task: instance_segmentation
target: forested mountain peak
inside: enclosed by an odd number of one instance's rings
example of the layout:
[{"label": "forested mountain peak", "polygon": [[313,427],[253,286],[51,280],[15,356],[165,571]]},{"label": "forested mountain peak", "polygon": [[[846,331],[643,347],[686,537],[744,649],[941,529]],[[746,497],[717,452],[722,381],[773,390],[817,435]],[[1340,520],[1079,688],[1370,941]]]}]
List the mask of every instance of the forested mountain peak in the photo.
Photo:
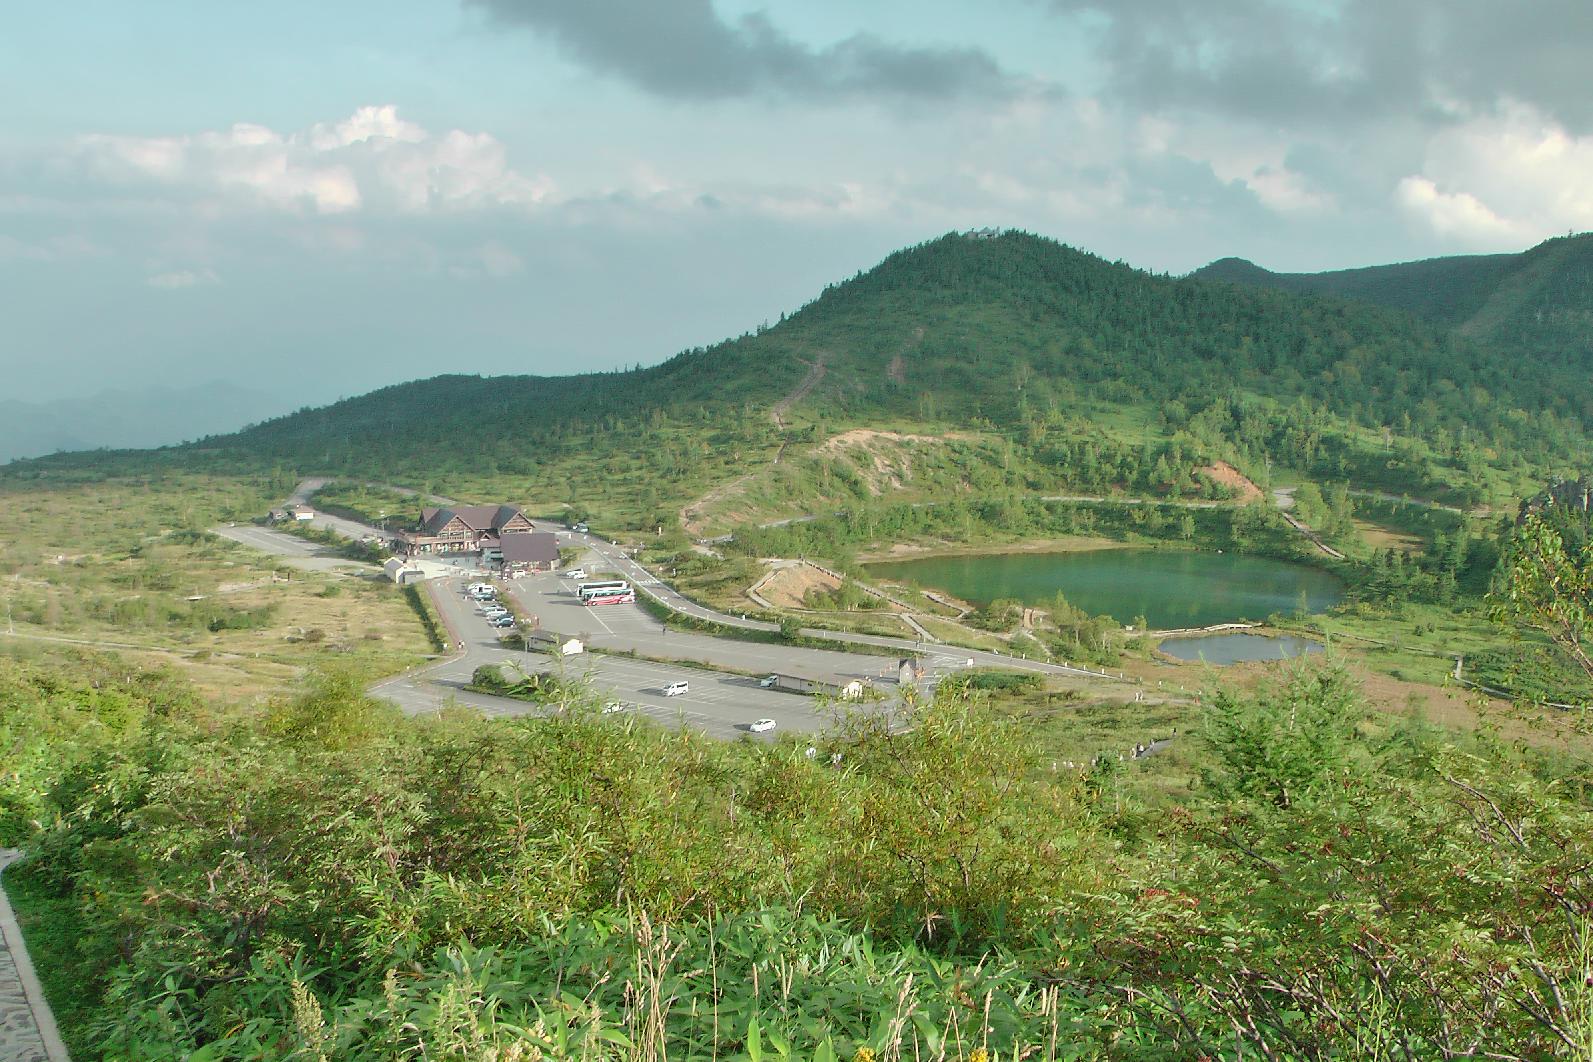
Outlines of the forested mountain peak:
[{"label": "forested mountain peak", "polygon": [[1231,256],[1216,260],[1193,272],[1190,276],[1201,279],[1237,283],[1247,283],[1264,284],[1278,275],[1247,259]]}]

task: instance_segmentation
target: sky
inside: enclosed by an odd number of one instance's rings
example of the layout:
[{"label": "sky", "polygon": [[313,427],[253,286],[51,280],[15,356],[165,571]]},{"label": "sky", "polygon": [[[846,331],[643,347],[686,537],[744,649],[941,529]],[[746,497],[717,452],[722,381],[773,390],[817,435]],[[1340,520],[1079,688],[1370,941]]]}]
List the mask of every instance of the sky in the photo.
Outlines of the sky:
[{"label": "sky", "polygon": [[283,411],[442,372],[560,374],[645,364],[758,327],[899,248],[958,228],[1021,228],[1157,272],[1181,273],[1232,254],[1281,270],[1319,270],[1460,253],[1518,251],[1550,236],[1593,228],[1593,102],[1585,72],[1593,47],[1593,3],[1571,0],[984,0],[980,4],[909,0],[280,0],[270,5],[82,0],[11,6],[0,39],[0,345],[0,399],[41,402],[127,389],[231,385],[267,394]]}]

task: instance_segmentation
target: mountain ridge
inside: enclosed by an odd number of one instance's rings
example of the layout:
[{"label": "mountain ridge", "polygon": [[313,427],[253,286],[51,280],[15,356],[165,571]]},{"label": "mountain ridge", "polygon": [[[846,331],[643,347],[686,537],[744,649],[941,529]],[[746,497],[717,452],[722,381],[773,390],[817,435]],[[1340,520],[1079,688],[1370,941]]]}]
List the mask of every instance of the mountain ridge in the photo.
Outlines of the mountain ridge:
[{"label": "mountain ridge", "polygon": [[1505,350],[1553,360],[1566,359],[1583,364],[1593,357],[1593,232],[1552,238],[1519,253],[1453,256],[1313,273],[1276,273],[1245,259],[1221,258],[1191,273],[1191,278],[1374,303],[1409,312],[1468,338]]},{"label": "mountain ridge", "polygon": [[[980,482],[1006,489],[1065,490],[1107,450],[1131,477],[1158,463],[1177,470],[1157,482],[1182,480],[1200,456],[1225,459],[1254,470],[1276,458],[1398,491],[1467,489],[1488,466],[1524,482],[1526,466],[1570,467],[1587,437],[1587,387],[1573,360],[1526,373],[1485,342],[1398,307],[1208,278],[1157,275],[1037,236],[1012,230],[987,240],[948,234],[890,254],[873,268],[831,285],[774,325],[636,369],[561,376],[442,376],[395,385],[159,453],[160,462],[221,467],[281,467],[388,482],[451,483],[450,493],[486,496],[516,482],[567,501],[590,494],[634,494],[646,513],[672,511],[794,443],[815,443],[853,426],[945,435],[970,429],[987,444],[945,448],[937,491]],[[881,479],[838,459],[791,491],[840,478],[865,495]],[[826,367],[796,403],[775,409],[817,365]]]}]

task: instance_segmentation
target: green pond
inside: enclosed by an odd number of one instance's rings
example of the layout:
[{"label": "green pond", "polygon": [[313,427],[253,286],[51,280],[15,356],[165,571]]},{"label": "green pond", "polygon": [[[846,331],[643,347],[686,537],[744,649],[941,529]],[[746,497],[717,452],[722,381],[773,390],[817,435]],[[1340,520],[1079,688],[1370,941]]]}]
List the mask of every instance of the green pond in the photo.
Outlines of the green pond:
[{"label": "green pond", "polygon": [[1170,638],[1162,641],[1158,647],[1161,651],[1177,659],[1223,666],[1244,662],[1283,660],[1323,651],[1323,643],[1291,636],[1270,636],[1245,633],[1229,633]]},{"label": "green pond", "polygon": [[1199,627],[1297,610],[1303,595],[1308,612],[1322,611],[1342,600],[1344,585],[1335,575],[1312,567],[1268,558],[1226,553],[1125,548],[1075,552],[974,554],[885,562],[867,566],[873,576],[940,590],[978,605],[1009,597],[1037,607],[1051,603],[1059,590],[1069,602],[1091,614],[1107,614],[1126,624],[1141,615],[1156,629]]}]

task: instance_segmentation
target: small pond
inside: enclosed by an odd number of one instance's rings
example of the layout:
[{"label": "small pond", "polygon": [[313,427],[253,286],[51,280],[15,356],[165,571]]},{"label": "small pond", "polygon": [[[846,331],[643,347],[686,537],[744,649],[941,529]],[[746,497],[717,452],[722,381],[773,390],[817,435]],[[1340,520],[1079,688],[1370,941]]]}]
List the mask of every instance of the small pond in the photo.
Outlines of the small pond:
[{"label": "small pond", "polygon": [[1247,633],[1227,633],[1170,638],[1162,641],[1158,647],[1163,652],[1180,660],[1202,662],[1216,666],[1222,666],[1245,662],[1289,659],[1310,653],[1320,653],[1323,649],[1322,643],[1293,636],[1270,636]]},{"label": "small pond", "polygon": [[1051,603],[1059,591],[1075,606],[1091,614],[1107,614],[1125,624],[1142,615],[1154,629],[1194,628],[1245,619],[1260,620],[1274,613],[1291,613],[1303,604],[1308,612],[1324,611],[1341,601],[1345,586],[1334,574],[1307,565],[1249,555],[1186,550],[1122,548],[1055,553],[995,553],[930,557],[868,565],[871,575],[940,590],[979,605],[1008,597],[1039,608]]}]

